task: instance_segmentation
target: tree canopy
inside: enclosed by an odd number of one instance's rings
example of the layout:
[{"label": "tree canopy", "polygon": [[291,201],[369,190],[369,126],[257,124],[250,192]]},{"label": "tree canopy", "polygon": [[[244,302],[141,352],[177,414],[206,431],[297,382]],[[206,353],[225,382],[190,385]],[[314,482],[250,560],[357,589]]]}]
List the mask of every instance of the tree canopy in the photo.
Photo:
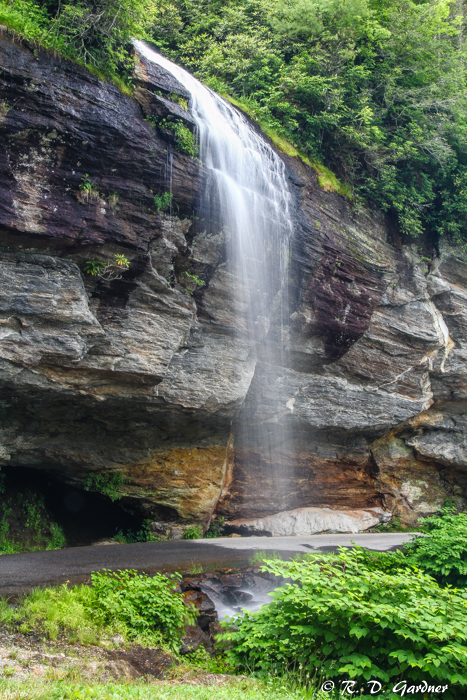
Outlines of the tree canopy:
[{"label": "tree canopy", "polygon": [[460,1],[432,0],[423,3],[404,0],[174,0],[160,3],[156,21],[151,31],[155,41],[166,55],[183,64],[212,87],[247,102],[253,113],[313,158],[324,163],[352,185],[355,203],[367,200],[396,216],[402,232],[414,237],[427,232],[438,235],[450,234],[463,241],[467,236],[467,154],[466,129],[464,7]]},{"label": "tree canopy", "polygon": [[64,0],[0,0],[0,20],[47,46],[109,73],[119,74],[131,82],[131,38],[150,38],[166,56],[182,64],[213,88],[242,102],[254,118],[311,158],[327,166],[351,186],[354,206],[367,202],[392,214],[404,234],[415,237],[449,235],[462,242],[467,241],[467,142],[465,10],[461,0]]}]

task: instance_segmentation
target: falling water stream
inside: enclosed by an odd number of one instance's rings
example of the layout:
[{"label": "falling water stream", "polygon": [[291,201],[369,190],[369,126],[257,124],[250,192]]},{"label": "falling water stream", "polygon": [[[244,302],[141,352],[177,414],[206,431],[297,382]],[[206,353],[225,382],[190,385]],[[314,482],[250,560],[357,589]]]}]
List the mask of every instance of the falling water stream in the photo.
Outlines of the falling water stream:
[{"label": "falling water stream", "polygon": [[[280,382],[283,348],[283,318],[287,307],[286,288],[289,243],[292,230],[291,201],[284,163],[260,133],[241,112],[201,83],[186,71],[138,41],[135,48],[148,60],[157,64],[175,77],[191,95],[189,110],[197,125],[199,144],[199,156],[205,168],[206,176],[200,207],[200,215],[207,227],[213,226],[225,236],[227,255],[227,280],[236,333],[241,335],[261,366],[262,381],[268,384]],[[261,398],[256,402],[254,419],[246,418],[243,426],[240,418],[237,428],[249,441],[260,445],[266,467],[263,478],[270,483],[280,483],[283,469],[280,447],[287,442],[285,423],[277,419],[285,405],[272,412],[270,407],[264,407]]]}]

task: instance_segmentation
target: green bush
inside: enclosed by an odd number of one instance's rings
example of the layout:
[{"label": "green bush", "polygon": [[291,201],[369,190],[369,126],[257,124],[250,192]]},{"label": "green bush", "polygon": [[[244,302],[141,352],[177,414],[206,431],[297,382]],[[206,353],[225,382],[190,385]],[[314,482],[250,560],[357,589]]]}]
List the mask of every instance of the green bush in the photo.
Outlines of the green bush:
[{"label": "green bush", "polygon": [[404,680],[416,685],[425,681],[430,685],[450,686],[442,696],[449,700],[458,700],[461,686],[467,686],[467,592],[440,588],[433,579],[416,570],[400,568],[390,573],[369,569],[358,549],[351,551],[341,548],[337,556],[308,555],[308,562],[268,562],[262,569],[293,580],[274,592],[274,601],[255,613],[248,613],[234,621],[237,627],[223,635],[233,645],[228,655],[238,667],[249,668],[259,675],[301,668],[315,682],[320,677],[334,680],[353,679],[362,687],[371,679],[379,681],[387,689]]},{"label": "green bush", "polygon": [[191,540],[198,539],[202,538],[202,530],[200,525],[196,525],[198,526],[193,526],[188,528],[185,531],[182,536],[184,540]]},{"label": "green bush", "polygon": [[160,632],[168,642],[175,646],[179,643],[185,624],[194,622],[195,614],[185,606],[182,596],[173,590],[179,577],[175,575],[170,577],[159,574],[151,577],[132,570],[113,572],[105,571],[92,574],[92,584],[96,596],[94,604],[95,613],[104,624],[120,623],[126,628],[128,636],[149,635],[155,632]]},{"label": "green bush", "polygon": [[123,472],[116,472],[112,473],[93,474],[86,477],[83,481],[83,488],[87,491],[96,491],[109,497],[113,501],[121,499],[120,487],[127,483],[127,480]]},{"label": "green bush", "polygon": [[431,575],[442,585],[467,586],[467,513],[456,514],[455,509],[448,505],[437,515],[422,519],[420,523],[426,535],[414,538],[411,542],[404,544],[404,549],[411,563],[421,568],[427,574]]},{"label": "green bush", "polygon": [[118,531],[114,537],[114,540],[122,544],[128,544],[142,542],[160,541],[160,538],[154,535],[150,527],[150,519],[145,519],[140,530],[136,531],[129,530],[125,533],[121,530]]},{"label": "green bush", "polygon": [[154,203],[156,207],[157,211],[164,211],[170,208],[172,200],[172,193],[168,192],[165,192],[154,196]]},{"label": "green bush", "polygon": [[127,644],[138,644],[142,646],[161,646],[177,651],[185,624],[194,622],[195,613],[185,606],[181,595],[175,591],[178,575],[171,578],[158,574],[153,577],[128,570],[114,573],[105,571],[92,574],[92,586],[81,585],[70,587],[66,584],[60,586],[37,589],[25,596],[15,608],[0,604],[0,623],[18,626],[23,633],[33,630],[45,634],[53,640],[63,633],[71,643],[75,641],[85,644],[96,644],[116,634],[121,635]]},{"label": "green bush", "polygon": [[27,491],[4,498],[0,506],[0,553],[7,554],[34,551],[60,549],[66,545],[66,539],[62,528],[56,523],[52,521],[46,507],[42,496],[31,491]]},{"label": "green bush", "polygon": [[192,157],[198,156],[199,148],[196,136],[181,120],[177,120],[159,119],[155,117],[149,117],[149,121],[150,121],[164,131],[168,131],[174,134],[175,144],[176,149]]},{"label": "green bush", "polygon": [[221,537],[224,533],[224,525],[226,518],[221,516],[212,520],[208,529],[204,534],[204,538],[216,538]]}]

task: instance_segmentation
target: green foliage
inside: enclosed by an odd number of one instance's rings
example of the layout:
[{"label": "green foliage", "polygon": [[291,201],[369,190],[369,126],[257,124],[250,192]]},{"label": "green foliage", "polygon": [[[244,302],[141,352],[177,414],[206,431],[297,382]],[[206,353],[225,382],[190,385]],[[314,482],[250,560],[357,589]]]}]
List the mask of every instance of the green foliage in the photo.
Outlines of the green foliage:
[{"label": "green foliage", "polygon": [[32,630],[39,631],[51,639],[56,639],[61,632],[65,633],[70,640],[85,644],[94,644],[98,642],[104,630],[96,623],[93,607],[96,598],[95,593],[89,586],[82,585],[71,588],[66,584],[60,586],[41,588],[36,589],[21,600],[19,605],[7,619],[3,618],[2,622],[16,622],[23,633]]},{"label": "green foliage", "polygon": [[128,544],[140,542],[149,542],[160,541],[160,537],[155,536],[151,530],[150,525],[150,519],[145,519],[140,530],[135,532],[129,530],[125,533],[121,530],[119,530],[113,539],[119,543],[124,544]]},{"label": "green foliage", "polygon": [[293,156],[300,156],[320,172],[319,179],[324,188],[351,194],[335,176],[352,185],[356,205],[368,199],[396,217],[404,234],[417,236],[426,231],[467,238],[467,140],[465,91],[466,73],[465,19],[463,5],[449,1],[375,0],[242,0],[221,3],[208,0],[173,0],[164,16],[159,16],[151,32],[163,53],[185,65],[213,88],[253,116],[278,147]]},{"label": "green foliage", "polygon": [[392,518],[390,522],[376,526],[374,529],[379,532],[402,532],[407,531],[407,527],[401,524],[401,519],[398,515],[397,517]]},{"label": "green foliage", "polygon": [[182,273],[187,279],[188,283],[188,291],[192,296],[196,289],[206,286],[206,284],[200,277],[195,274],[192,274],[186,271]]},{"label": "green foliage", "polygon": [[202,530],[200,525],[196,525],[198,526],[193,526],[188,528],[183,534],[183,536],[182,536],[184,540],[188,540],[201,539],[202,537]]},{"label": "green foliage", "polygon": [[283,559],[282,555],[279,552],[271,550],[257,550],[249,559],[249,564],[252,565],[256,563],[263,563],[266,561],[282,561]]},{"label": "green foliage", "polygon": [[1,0],[0,5],[0,22],[47,49],[58,52],[67,57],[78,61],[92,68],[104,71],[107,76],[121,75],[128,79],[131,74],[133,59],[131,51],[131,39],[147,37],[147,29],[156,19],[158,10],[156,0],[73,0],[63,3],[53,0]]},{"label": "green foliage", "polygon": [[92,276],[96,276],[109,281],[117,279],[121,279],[121,272],[128,270],[131,262],[122,254],[115,254],[113,262],[107,263],[99,259],[85,262],[84,267],[84,271]]},{"label": "green foliage", "polygon": [[212,520],[208,529],[204,535],[204,538],[214,538],[221,537],[224,533],[224,525],[226,518],[221,516]]},{"label": "green foliage", "polygon": [[83,488],[87,491],[96,491],[109,497],[113,501],[119,500],[122,496],[119,489],[128,482],[123,472],[111,472],[113,473],[92,474],[86,477],[83,481]]},{"label": "green foliage", "polygon": [[88,174],[84,174],[86,175],[81,178],[81,181],[79,187],[80,191],[85,195],[86,200],[93,198],[99,198],[99,193],[95,185],[95,182],[90,179]]},{"label": "green foliage", "polygon": [[174,136],[176,149],[183,153],[192,157],[198,156],[199,148],[196,136],[181,120],[177,119],[173,120],[165,119],[159,119],[156,117],[149,117],[148,121],[159,127],[161,130],[171,132]]},{"label": "green foliage", "polygon": [[233,645],[228,654],[235,665],[263,674],[301,667],[312,678],[355,679],[362,688],[371,679],[380,681],[385,686],[407,678],[416,686],[425,680],[429,684],[449,686],[442,695],[449,700],[457,700],[461,686],[467,685],[467,592],[440,588],[433,579],[416,570],[400,568],[390,573],[370,568],[365,562],[360,550],[347,550],[341,547],[337,556],[309,555],[307,562],[268,562],[262,569],[293,580],[274,592],[274,601],[255,613],[245,613],[244,617],[235,619],[236,629],[232,629],[222,636]]},{"label": "green foliage", "polygon": [[60,549],[66,545],[66,539],[62,528],[56,523],[51,520],[48,514],[42,497],[31,491],[13,495],[4,499],[0,507],[0,553],[5,554],[44,550]]},{"label": "green foliage", "polygon": [[165,192],[154,196],[154,203],[156,207],[157,211],[164,211],[170,208],[172,200],[172,192]]},{"label": "green foliage", "polygon": [[85,644],[96,644],[116,634],[123,636],[125,643],[147,646],[161,646],[177,650],[185,625],[193,622],[195,613],[184,605],[182,596],[174,590],[179,578],[177,574],[170,578],[159,574],[153,577],[130,571],[109,572],[92,573],[92,586],[82,585],[70,587],[66,584],[60,586],[37,589],[24,597],[14,609],[6,605],[0,606],[0,623],[15,625],[24,633],[32,630],[45,634],[53,640],[63,633],[70,641]]},{"label": "green foliage", "polygon": [[133,637],[148,635],[158,632],[176,649],[186,624],[194,624],[195,612],[189,610],[184,604],[182,596],[173,590],[180,576],[176,574],[171,577],[160,574],[151,577],[132,570],[113,572],[105,571],[92,574],[92,583],[96,597],[93,606],[97,617],[107,626],[115,622],[119,623],[125,627],[128,635]]},{"label": "green foliage", "polygon": [[411,563],[421,568],[427,574],[432,575],[442,586],[449,585],[467,587],[467,514],[463,513],[457,514],[453,506],[447,505],[440,514],[426,518],[421,519],[420,523],[425,534],[404,545],[404,549]]},{"label": "green foliage", "polygon": [[0,679],[0,697],[4,700],[325,700],[330,695],[322,693],[312,694],[284,679],[272,679],[262,682],[256,682],[250,679],[232,677],[218,686],[193,685],[193,680],[186,684],[179,680],[174,684],[166,684],[119,682],[94,683],[84,679],[77,682],[47,680],[43,681],[36,680],[32,676],[23,681],[14,679]]}]

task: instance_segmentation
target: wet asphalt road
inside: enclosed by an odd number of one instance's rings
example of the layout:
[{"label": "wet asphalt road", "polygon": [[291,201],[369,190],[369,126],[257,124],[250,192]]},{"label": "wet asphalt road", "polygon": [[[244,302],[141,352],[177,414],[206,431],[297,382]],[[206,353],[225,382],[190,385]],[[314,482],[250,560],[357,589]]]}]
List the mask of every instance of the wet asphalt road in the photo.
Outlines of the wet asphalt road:
[{"label": "wet asphalt road", "polygon": [[398,548],[413,535],[402,533],[365,533],[352,535],[336,534],[287,537],[265,537],[221,538],[208,540],[176,541],[79,547],[52,551],[5,555],[0,556],[0,596],[15,597],[35,587],[65,582],[82,583],[89,580],[91,572],[105,569],[134,569],[148,573],[185,571],[196,565],[205,569],[222,567],[246,565],[255,551],[272,550],[279,552],[286,558],[295,554],[317,550],[328,551],[340,545],[349,547],[353,543],[375,550],[387,550]]}]

